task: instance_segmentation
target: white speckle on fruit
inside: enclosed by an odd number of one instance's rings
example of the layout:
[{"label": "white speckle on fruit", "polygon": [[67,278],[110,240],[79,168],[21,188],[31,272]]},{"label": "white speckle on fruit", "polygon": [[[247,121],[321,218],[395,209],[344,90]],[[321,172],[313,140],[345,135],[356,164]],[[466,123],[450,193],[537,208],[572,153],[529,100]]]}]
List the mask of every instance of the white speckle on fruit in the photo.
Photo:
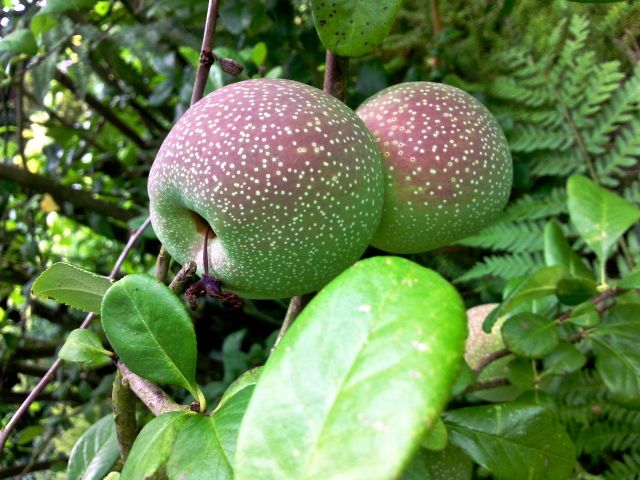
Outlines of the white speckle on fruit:
[{"label": "white speckle on fruit", "polygon": [[421,352],[425,352],[429,350],[429,348],[427,344],[420,342],[416,341],[412,341],[411,344],[412,347],[417,350]]}]

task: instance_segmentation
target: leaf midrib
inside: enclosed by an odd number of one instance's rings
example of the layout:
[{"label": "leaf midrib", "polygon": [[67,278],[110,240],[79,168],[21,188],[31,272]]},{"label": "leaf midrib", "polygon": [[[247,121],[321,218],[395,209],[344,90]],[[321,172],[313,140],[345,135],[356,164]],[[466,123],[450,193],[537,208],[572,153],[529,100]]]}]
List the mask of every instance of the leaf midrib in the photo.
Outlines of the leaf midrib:
[{"label": "leaf midrib", "polygon": [[193,384],[185,376],[155,337],[155,336],[146,321],[144,316],[133,299],[130,294],[129,289],[124,289],[126,294],[146,329],[153,341],[157,346],[159,351],[164,355],[168,361],[170,368],[178,372],[178,376],[182,378],[185,382],[184,386],[190,390],[190,392],[195,396],[195,392],[192,392],[191,390],[195,390]]}]

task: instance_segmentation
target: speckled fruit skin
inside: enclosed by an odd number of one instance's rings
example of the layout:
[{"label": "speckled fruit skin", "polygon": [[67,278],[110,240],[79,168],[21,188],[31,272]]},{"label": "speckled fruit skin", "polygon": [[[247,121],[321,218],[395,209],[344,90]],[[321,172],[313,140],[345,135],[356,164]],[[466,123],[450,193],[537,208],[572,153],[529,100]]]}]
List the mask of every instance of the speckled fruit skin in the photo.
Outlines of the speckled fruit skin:
[{"label": "speckled fruit skin", "polygon": [[409,82],[390,87],[373,96],[355,111],[375,135],[382,153],[386,172],[385,201],[382,221],[372,243],[376,248],[393,253],[419,253],[443,246],[465,237],[489,224],[504,207],[508,199],[512,183],[513,169],[510,151],[504,135],[492,114],[475,98],[463,91],[449,85],[426,82]]},{"label": "speckled fruit skin", "polygon": [[318,89],[293,81],[274,79],[241,81],[215,91],[191,107],[176,124],[163,143],[151,169],[148,184],[152,225],[161,242],[178,262],[196,261],[199,274],[203,272],[203,245],[207,222],[215,233],[215,238],[209,240],[209,274],[223,281],[224,288],[247,298],[282,298],[317,290],[359,258],[371,240],[379,224],[383,206],[384,173],[375,139],[355,113],[338,100]]}]

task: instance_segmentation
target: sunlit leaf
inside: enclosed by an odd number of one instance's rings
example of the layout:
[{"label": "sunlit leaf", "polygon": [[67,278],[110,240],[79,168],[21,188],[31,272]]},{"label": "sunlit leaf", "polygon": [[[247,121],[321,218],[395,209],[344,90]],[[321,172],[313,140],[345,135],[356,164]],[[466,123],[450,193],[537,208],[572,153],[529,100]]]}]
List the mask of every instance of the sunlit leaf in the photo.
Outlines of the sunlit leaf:
[{"label": "sunlit leaf", "polygon": [[69,362],[79,363],[85,366],[99,366],[109,362],[110,358],[111,352],[103,348],[99,338],[94,332],[86,329],[75,329],[70,333],[58,354],[59,358]]},{"label": "sunlit leaf", "polygon": [[236,480],[275,479],[332,478],[338,475],[354,480],[392,479],[399,475],[448,400],[454,380],[461,364],[466,334],[466,315],[458,293],[438,274],[405,259],[390,257],[374,257],[360,262],[337,277],[319,293],[303,311],[269,359],[262,371],[241,428],[236,456]]},{"label": "sunlit leaf", "polygon": [[109,278],[95,274],[87,270],[65,263],[55,263],[41,274],[36,280],[32,287],[33,294],[40,297],[51,298],[57,301],[85,311],[99,313],[102,300],[105,294],[113,283]]},{"label": "sunlit leaf", "polygon": [[598,257],[600,262],[604,262],[611,252],[613,247],[622,234],[640,219],[640,209],[621,197],[597,185],[592,181],[583,176],[572,175],[567,183],[568,207],[571,220],[581,236]]},{"label": "sunlit leaf", "polygon": [[360,56],[370,51],[381,43],[387,35],[391,28],[401,4],[401,0],[380,0],[363,2],[358,0],[311,0],[314,21],[319,37],[326,48],[342,56]]}]

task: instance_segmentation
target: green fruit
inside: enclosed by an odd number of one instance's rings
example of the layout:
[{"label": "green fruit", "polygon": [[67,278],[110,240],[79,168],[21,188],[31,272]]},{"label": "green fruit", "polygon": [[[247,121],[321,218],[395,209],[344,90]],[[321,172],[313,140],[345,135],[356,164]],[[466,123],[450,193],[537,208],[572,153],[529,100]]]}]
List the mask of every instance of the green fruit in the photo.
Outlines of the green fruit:
[{"label": "green fruit", "polygon": [[223,288],[249,298],[281,298],[317,290],[360,257],[371,240],[379,224],[383,199],[383,170],[374,138],[354,112],[336,99],[313,87],[287,80],[262,79],[239,82],[217,90],[192,106],[175,125],[163,143],[150,172],[148,186],[152,224],[157,236],[177,262],[196,261],[199,273],[203,273],[203,247],[205,231],[210,227],[208,250],[210,274],[223,281]]},{"label": "green fruit", "polygon": [[385,204],[381,225],[371,245],[385,251],[395,253],[419,253],[449,244],[475,232],[492,222],[502,210],[508,199],[512,183],[513,169],[509,147],[497,121],[485,107],[472,96],[452,86],[426,82],[411,82],[390,87],[373,96],[357,109],[358,114],[376,137],[383,156],[386,172]]},{"label": "green fruit", "polygon": [[[466,340],[464,358],[468,365],[473,369],[477,368],[483,358],[505,347],[500,330],[505,319],[499,319],[493,326],[490,333],[486,333],[481,329],[486,318],[499,304],[494,303],[480,305],[467,310],[468,330],[469,334]],[[520,392],[512,385],[507,385],[476,391],[473,395],[478,398],[488,401],[496,402],[513,400]],[[506,377],[508,372],[507,366],[513,359],[512,354],[492,362],[482,370],[477,379],[478,382],[484,382]]]},{"label": "green fruit", "polygon": [[[467,310],[468,331],[469,333],[465,345],[465,360],[472,369],[476,368],[485,356],[501,349],[505,347],[501,334],[501,330],[502,321],[496,322],[491,329],[491,333],[486,333],[481,329],[486,318],[499,304],[491,303],[493,304],[485,304],[473,307]],[[483,370],[483,375],[487,375],[488,371],[495,366],[492,364]],[[488,375],[491,377],[496,375]]]}]

